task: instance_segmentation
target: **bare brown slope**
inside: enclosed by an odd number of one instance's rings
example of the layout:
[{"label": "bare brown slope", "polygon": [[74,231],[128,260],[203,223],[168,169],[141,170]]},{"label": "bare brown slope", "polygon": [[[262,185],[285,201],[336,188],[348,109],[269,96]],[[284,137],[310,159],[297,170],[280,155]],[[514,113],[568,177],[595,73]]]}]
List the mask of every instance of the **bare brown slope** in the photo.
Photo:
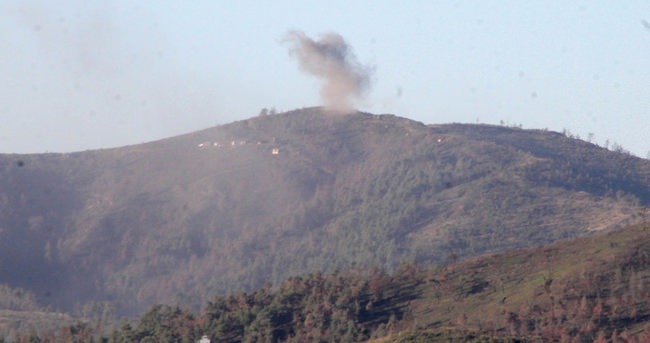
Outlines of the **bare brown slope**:
[{"label": "bare brown slope", "polygon": [[214,294],[283,281],[288,276],[318,270],[377,265],[390,269],[405,260],[440,262],[452,256],[462,257],[517,247],[540,244],[616,226],[639,219],[649,202],[650,162],[551,133],[499,127],[468,125],[430,126],[389,115],[378,116],[360,113],[335,117],[314,108],[246,120],[156,142],[122,148],[61,155],[5,155],[0,158],[0,199],[4,202],[0,219],[0,281],[33,290],[42,300],[65,308],[89,300],[114,300],[122,311],[136,311],[154,302],[200,304]]},{"label": "bare brown slope", "polygon": [[403,342],[438,341],[459,332],[463,332],[497,341],[507,341],[514,338],[529,342],[571,341],[592,342],[601,336],[613,341],[646,342],[650,336],[650,309],[648,288],[650,284],[650,225],[643,224],[592,236],[555,243],[536,248],[516,250],[490,256],[484,256],[433,270],[426,281],[420,285],[420,298],[409,302],[411,317],[399,325],[401,330],[408,331],[417,326],[417,331],[390,337],[386,342]]}]

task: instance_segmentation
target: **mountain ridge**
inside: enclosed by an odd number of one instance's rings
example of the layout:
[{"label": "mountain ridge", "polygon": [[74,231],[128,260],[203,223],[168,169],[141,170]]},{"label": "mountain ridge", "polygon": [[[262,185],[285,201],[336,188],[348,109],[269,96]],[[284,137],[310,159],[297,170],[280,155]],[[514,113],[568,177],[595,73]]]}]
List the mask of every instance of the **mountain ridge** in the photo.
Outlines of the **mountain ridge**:
[{"label": "mountain ridge", "polygon": [[266,282],[276,284],[290,276],[318,270],[329,271],[355,265],[361,267],[377,266],[391,270],[406,260],[433,263],[550,242],[643,220],[650,200],[650,162],[546,131],[467,124],[428,125],[395,116],[358,113],[335,117],[316,107],[244,120],[153,142],[120,148],[64,154],[0,156],[0,199],[4,205],[0,218],[0,267],[5,269],[0,282],[33,290],[41,301],[69,310],[76,302],[113,301],[123,313],[136,313],[147,306],[161,301],[197,305],[214,294],[255,288]]}]

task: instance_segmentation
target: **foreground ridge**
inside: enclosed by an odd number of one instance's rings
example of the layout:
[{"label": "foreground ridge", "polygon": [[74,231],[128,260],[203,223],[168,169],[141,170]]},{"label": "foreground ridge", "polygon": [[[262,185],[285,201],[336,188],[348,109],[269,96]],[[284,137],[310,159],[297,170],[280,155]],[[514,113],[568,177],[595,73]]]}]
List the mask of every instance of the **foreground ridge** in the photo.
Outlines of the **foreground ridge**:
[{"label": "foreground ridge", "polygon": [[426,268],[406,263],[389,275],[377,269],[365,272],[354,270],[330,274],[317,273],[288,279],[275,289],[267,286],[250,293],[238,292],[229,296],[216,296],[197,313],[178,307],[157,304],[135,320],[103,333],[96,322],[80,322],[58,332],[27,335],[18,337],[26,342],[31,337],[39,337],[43,342],[105,340],[111,342],[152,341],[196,341],[204,335],[219,342],[269,341],[278,342],[333,341],[411,342],[440,341],[522,342],[623,340],[629,342],[647,342],[650,335],[650,225],[640,225],[604,234],[536,248],[523,249],[432,268]]}]

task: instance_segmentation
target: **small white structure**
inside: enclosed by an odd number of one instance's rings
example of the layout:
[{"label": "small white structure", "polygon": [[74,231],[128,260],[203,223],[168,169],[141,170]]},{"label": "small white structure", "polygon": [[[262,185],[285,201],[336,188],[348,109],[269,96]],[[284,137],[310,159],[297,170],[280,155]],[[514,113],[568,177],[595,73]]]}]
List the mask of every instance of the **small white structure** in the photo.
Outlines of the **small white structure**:
[{"label": "small white structure", "polygon": [[279,155],[279,149],[277,148],[273,148],[272,150],[272,154],[275,155]]},{"label": "small white structure", "polygon": [[201,339],[197,342],[200,343],[210,343],[210,340],[207,335],[203,335]]}]

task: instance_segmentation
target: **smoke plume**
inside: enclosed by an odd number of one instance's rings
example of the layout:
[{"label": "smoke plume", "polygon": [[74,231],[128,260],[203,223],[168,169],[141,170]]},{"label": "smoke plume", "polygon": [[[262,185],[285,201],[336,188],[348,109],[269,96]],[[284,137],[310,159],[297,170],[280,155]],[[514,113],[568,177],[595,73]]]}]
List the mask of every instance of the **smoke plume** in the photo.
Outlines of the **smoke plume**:
[{"label": "smoke plume", "polygon": [[370,77],[372,73],[372,68],[360,64],[353,53],[351,48],[345,41],[342,36],[336,33],[328,33],[321,35],[320,40],[314,40],[300,31],[289,31],[286,37],[286,41],[291,44],[289,54],[297,59],[301,70],[324,80],[320,92],[324,105],[335,112],[344,113],[352,110],[354,102],[363,98],[370,87]]}]

